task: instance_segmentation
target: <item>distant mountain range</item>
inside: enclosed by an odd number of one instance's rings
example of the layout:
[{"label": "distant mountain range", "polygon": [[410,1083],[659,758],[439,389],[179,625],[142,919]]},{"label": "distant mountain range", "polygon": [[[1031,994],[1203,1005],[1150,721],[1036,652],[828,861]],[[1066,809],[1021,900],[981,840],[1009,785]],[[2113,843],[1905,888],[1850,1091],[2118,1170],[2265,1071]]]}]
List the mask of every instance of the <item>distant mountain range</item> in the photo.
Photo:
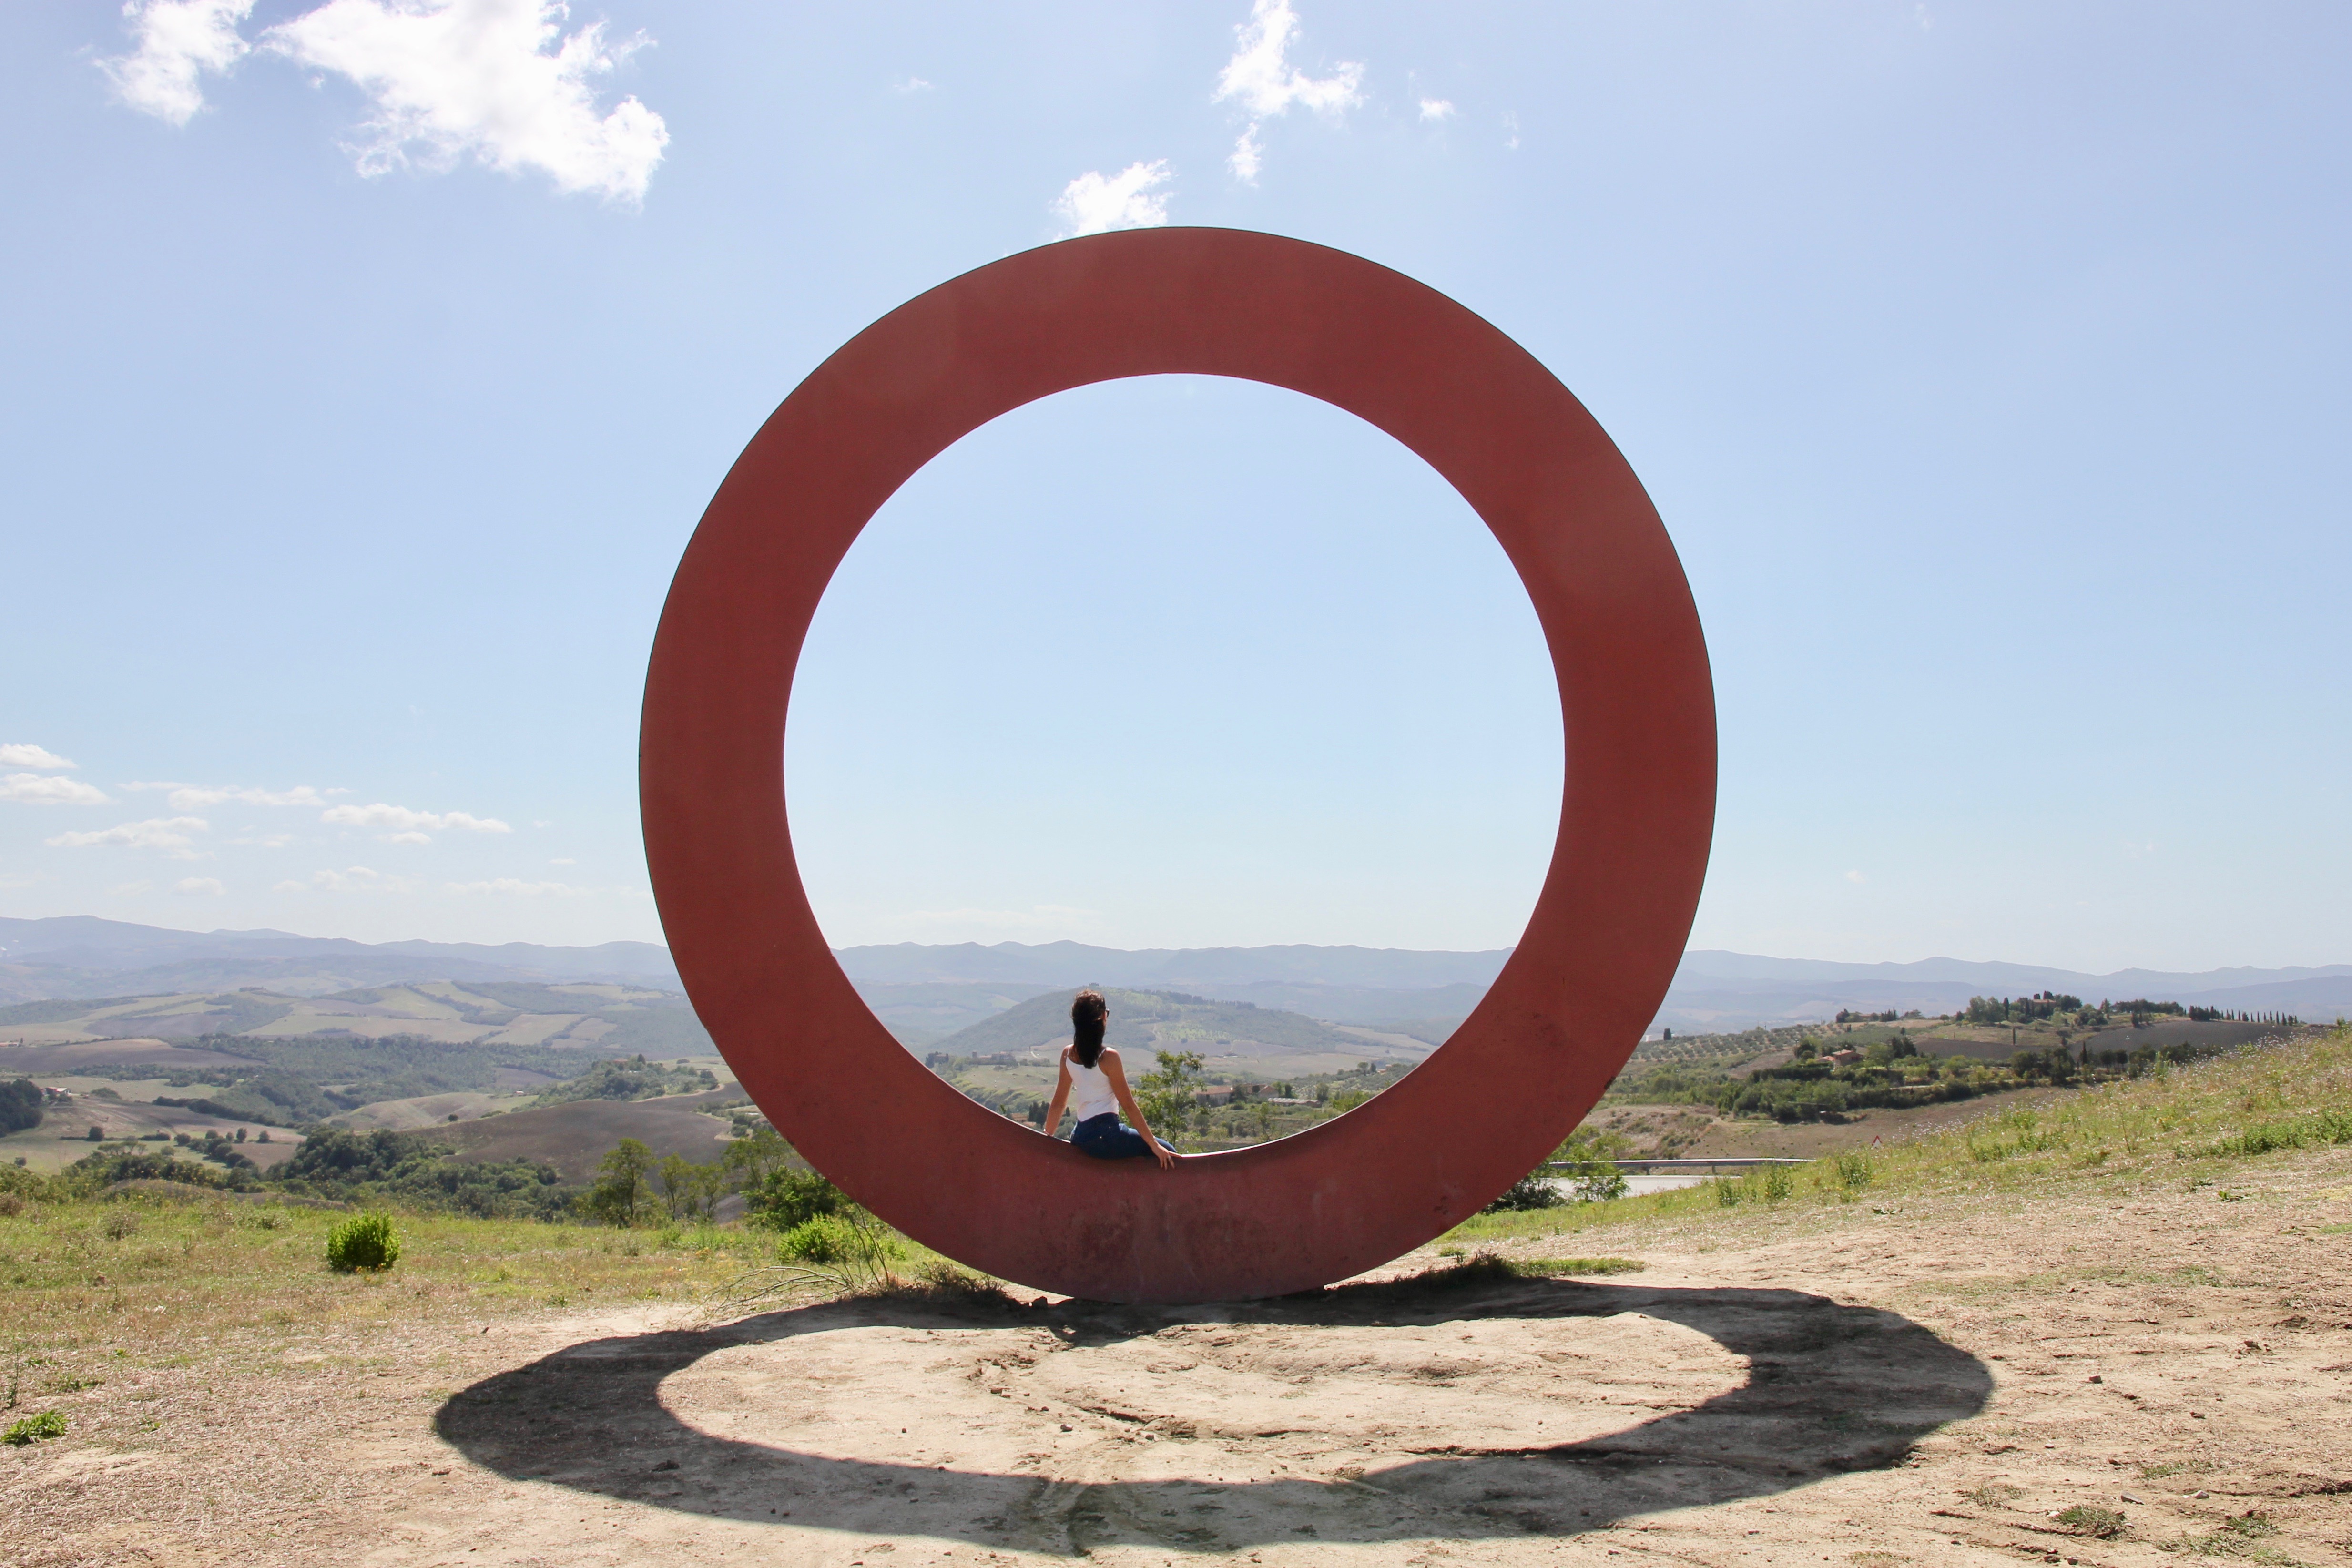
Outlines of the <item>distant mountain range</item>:
[{"label": "distant mountain range", "polygon": [[190,932],[79,916],[31,920],[0,918],[0,1001],[220,991],[257,984],[287,995],[321,995],[359,988],[430,980],[605,983],[681,989],[667,950],[658,944],[619,942],[591,947],[556,947],[518,942],[498,945],[410,942],[373,944],[338,939],[308,938],[273,931]]},{"label": "distant mountain range", "polygon": [[[1330,1023],[1378,1028],[1412,1025],[1417,1031],[1467,1015],[1509,956],[1509,949],[1464,952],[1315,945],[1125,950],[1067,942],[858,945],[835,951],[844,970],[903,1041],[917,1047],[955,1032],[1045,990],[1096,984],[1179,992],[1298,1013]],[[297,997],[425,981],[563,983],[582,981],[681,989],[667,949],[655,943],[614,942],[589,947],[406,942],[375,944],[265,931],[187,932],[79,916],[37,920],[0,919],[0,1001],[217,992],[255,984]],[[2094,1001],[2144,996],[2250,1012],[2286,1012],[2318,1020],[2352,1015],[2352,965],[2182,973],[2134,969],[2101,975],[2042,966],[1934,958],[1909,963],[1851,963],[1698,950],[1685,954],[1656,1023],[1688,1033],[1827,1018],[1842,1009],[1953,1012],[1972,995],[2059,991]]]}]

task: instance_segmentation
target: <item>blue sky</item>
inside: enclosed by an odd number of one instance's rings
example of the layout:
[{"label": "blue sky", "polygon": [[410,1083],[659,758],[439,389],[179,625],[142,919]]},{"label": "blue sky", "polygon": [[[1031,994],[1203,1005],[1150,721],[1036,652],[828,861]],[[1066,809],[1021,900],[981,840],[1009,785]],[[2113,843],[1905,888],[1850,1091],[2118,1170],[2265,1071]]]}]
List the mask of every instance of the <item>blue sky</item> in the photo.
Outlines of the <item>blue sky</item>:
[{"label": "blue sky", "polygon": [[[513,0],[152,0],[11,7],[0,18],[7,167],[0,538],[9,648],[0,716],[0,910],[362,937],[578,942],[659,936],[635,827],[635,726],[646,654],[668,575],[703,504],[759,421],[819,359],[877,316],[943,278],[1085,227],[1159,221],[1264,228],[1353,250],[1444,289],[1528,345],[1595,411],[1645,479],[1685,558],[1716,658],[1724,757],[1717,847],[1694,944],[1831,959],[1997,958],[2090,968],[2345,962],[2352,951],[2347,816],[2347,165],[2352,14],[2332,5],[577,5],[567,14]],[[1266,388],[1175,379],[1089,389],[1015,413],[946,454],[885,509],[828,595],[799,681],[789,762],[810,889],[835,942],[1076,939],[1127,946],[1296,941],[1467,948],[1511,942],[1535,894],[1557,804],[1559,729],[1532,616],[1475,518],[1413,458],[1342,415]]]}]

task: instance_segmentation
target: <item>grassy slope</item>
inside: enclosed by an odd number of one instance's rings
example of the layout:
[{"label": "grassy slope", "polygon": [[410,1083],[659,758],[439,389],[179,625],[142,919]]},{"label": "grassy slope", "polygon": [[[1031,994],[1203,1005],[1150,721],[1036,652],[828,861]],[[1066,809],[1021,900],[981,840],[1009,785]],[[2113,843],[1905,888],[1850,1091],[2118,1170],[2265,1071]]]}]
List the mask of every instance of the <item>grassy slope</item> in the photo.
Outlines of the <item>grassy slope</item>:
[{"label": "grassy slope", "polygon": [[1968,1194],[2001,1194],[2080,1205],[2110,1202],[2157,1185],[2209,1184],[2225,1192],[2281,1154],[2249,1154],[2226,1142],[2255,1128],[2315,1128],[2315,1118],[2352,1118],[2352,1030],[2306,1030],[2284,1044],[2252,1047],[2146,1079],[2106,1085],[1870,1151],[1843,1173],[1834,1159],[1793,1170],[1787,1193],[1777,1195],[1755,1177],[1570,1208],[1475,1216],[1447,1236],[1451,1245],[1662,1226],[1833,1224],[1848,1204],[1881,1209],[1910,1200]]}]

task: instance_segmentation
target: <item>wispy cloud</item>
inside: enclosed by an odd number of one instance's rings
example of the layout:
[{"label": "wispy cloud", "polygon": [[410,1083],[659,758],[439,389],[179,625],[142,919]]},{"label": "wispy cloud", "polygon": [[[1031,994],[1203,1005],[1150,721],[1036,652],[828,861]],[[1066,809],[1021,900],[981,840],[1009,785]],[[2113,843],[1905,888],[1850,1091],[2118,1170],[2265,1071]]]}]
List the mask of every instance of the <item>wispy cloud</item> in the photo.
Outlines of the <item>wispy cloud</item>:
[{"label": "wispy cloud", "polygon": [[0,766],[40,770],[75,770],[79,765],[37,744],[0,744]]},{"label": "wispy cloud", "polygon": [[169,790],[168,804],[177,811],[198,811],[226,802],[272,806],[326,807],[329,804],[324,794],[309,784],[280,791],[236,786],[205,786],[172,783],[136,781],[121,786],[131,791]]},{"label": "wispy cloud", "polygon": [[321,869],[314,873],[309,880],[286,879],[277,883],[272,890],[282,893],[314,891],[333,893],[413,892],[420,884],[414,879],[384,875],[363,866],[353,866],[341,870]]},{"label": "wispy cloud", "polygon": [[1330,77],[1314,78],[1288,64],[1287,50],[1301,30],[1299,21],[1288,0],[1255,0],[1250,21],[1236,26],[1236,50],[1220,76],[1214,100],[1236,99],[1252,116],[1261,119],[1282,115],[1295,103],[1320,112],[1338,113],[1361,103],[1362,63],[1342,61]]},{"label": "wispy cloud", "polygon": [[1258,137],[1258,124],[1252,122],[1237,140],[1234,149],[1227,158],[1227,166],[1235,178],[1245,184],[1255,184],[1263,167],[1263,149]]},{"label": "wispy cloud", "polygon": [[1442,121],[1454,117],[1456,111],[1454,103],[1445,100],[1423,98],[1419,100],[1419,118],[1424,121]]},{"label": "wispy cloud", "polygon": [[[373,111],[350,151],[362,174],[373,176],[412,166],[444,172],[468,157],[509,174],[537,170],[562,191],[639,203],[669,140],[664,119],[632,96],[600,115],[595,83],[652,41],[642,33],[614,41],[598,21],[565,33],[566,7],[560,0],[332,0],[262,32],[257,48],[311,70],[345,77],[368,95]],[[201,77],[227,71],[257,47],[240,34],[253,0],[131,0],[123,12],[136,45],[132,53],[99,61],[125,105],[182,126],[204,108]]]},{"label": "wispy cloud", "polygon": [[582,897],[587,890],[557,881],[528,881],[511,877],[460,883],[445,883],[446,891],[462,894],[480,894],[532,897]]},{"label": "wispy cloud", "polygon": [[907,95],[933,90],[935,85],[924,79],[915,76],[911,76],[902,81],[892,84],[892,90],[902,95]]},{"label": "wispy cloud", "polygon": [[1363,64],[1341,61],[1328,77],[1312,77],[1290,64],[1287,52],[1302,29],[1289,0],[1255,0],[1250,20],[1235,27],[1235,50],[1220,75],[1212,101],[1235,100],[1251,118],[1227,161],[1236,178],[1254,184],[1264,162],[1257,133],[1260,121],[1286,114],[1294,104],[1336,117],[1362,102]]},{"label": "wispy cloud", "polygon": [[1089,172],[1071,181],[1052,208],[1067,225],[1069,237],[1085,236],[1114,229],[1165,226],[1169,193],[1152,194],[1171,178],[1165,159],[1148,163],[1137,162],[1108,179],[1097,172]]},{"label": "wispy cloud", "polygon": [[251,10],[253,0],[131,0],[122,10],[137,46],[130,55],[101,59],[99,63],[125,105],[177,125],[184,125],[205,106],[200,79],[204,72],[225,73],[251,50],[237,29]]},{"label": "wispy cloud", "polygon": [[108,829],[64,833],[44,840],[51,847],[116,847],[161,850],[175,858],[198,858],[189,834],[209,830],[206,820],[188,816],[125,823]]},{"label": "wispy cloud", "polygon": [[192,896],[220,896],[225,890],[223,883],[218,879],[204,878],[184,878],[174,883],[173,891],[178,894]]},{"label": "wispy cloud", "polygon": [[16,772],[0,778],[0,800],[36,805],[89,805],[108,803],[110,797],[95,786],[79,781],[58,776]]},{"label": "wispy cloud", "polygon": [[1852,883],[1859,885],[1866,882],[1867,879],[1864,873],[1857,869],[1849,869],[1843,874],[1845,879]]},{"label": "wispy cloud", "polygon": [[510,833],[511,826],[499,819],[478,817],[463,811],[442,813],[418,811],[381,802],[364,805],[346,805],[329,807],[321,813],[321,821],[330,825],[391,829],[390,841],[406,843],[429,842],[428,832],[457,830],[484,833]]},{"label": "wispy cloud", "polygon": [[640,202],[669,138],[664,120],[632,95],[599,117],[593,83],[652,41],[642,33],[616,42],[607,39],[601,21],[563,34],[566,7],[555,0],[333,0],[263,34],[263,47],[299,64],[346,76],[371,97],[375,116],[363,125],[364,140],[349,148],[363,175],[377,175],[413,165],[444,171],[467,156],[506,173],[541,171],[562,191]]}]

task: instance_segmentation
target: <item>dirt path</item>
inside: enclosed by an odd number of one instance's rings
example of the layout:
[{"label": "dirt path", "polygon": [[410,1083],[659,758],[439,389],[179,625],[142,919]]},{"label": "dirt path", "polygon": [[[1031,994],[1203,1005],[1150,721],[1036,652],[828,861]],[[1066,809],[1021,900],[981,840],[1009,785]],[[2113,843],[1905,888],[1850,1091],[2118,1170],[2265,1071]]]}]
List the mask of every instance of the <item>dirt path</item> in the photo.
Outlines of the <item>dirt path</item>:
[{"label": "dirt path", "polygon": [[[1876,1215],[1859,1205],[1792,1237],[1759,1220],[1609,1238],[1650,1267],[1607,1282],[1532,1279],[1447,1289],[1351,1289],[1224,1310],[851,1302],[709,1324],[674,1311],[577,1315],[317,1339],[266,1356],[230,1345],[128,1392],[158,1436],[117,1422],[101,1439],[0,1451],[0,1560],[14,1564],[282,1563],[588,1564],[751,1561],[835,1568],[1092,1560],[1108,1564],[1774,1563],[2179,1563],[2192,1555],[2342,1563],[2352,1531],[2352,1151],[2271,1170],[2240,1200],[2178,1191],[2095,1213],[1993,1198]],[[2124,1534],[2105,1540],[2053,1516],[2076,1504],[2121,1513]]]}]

